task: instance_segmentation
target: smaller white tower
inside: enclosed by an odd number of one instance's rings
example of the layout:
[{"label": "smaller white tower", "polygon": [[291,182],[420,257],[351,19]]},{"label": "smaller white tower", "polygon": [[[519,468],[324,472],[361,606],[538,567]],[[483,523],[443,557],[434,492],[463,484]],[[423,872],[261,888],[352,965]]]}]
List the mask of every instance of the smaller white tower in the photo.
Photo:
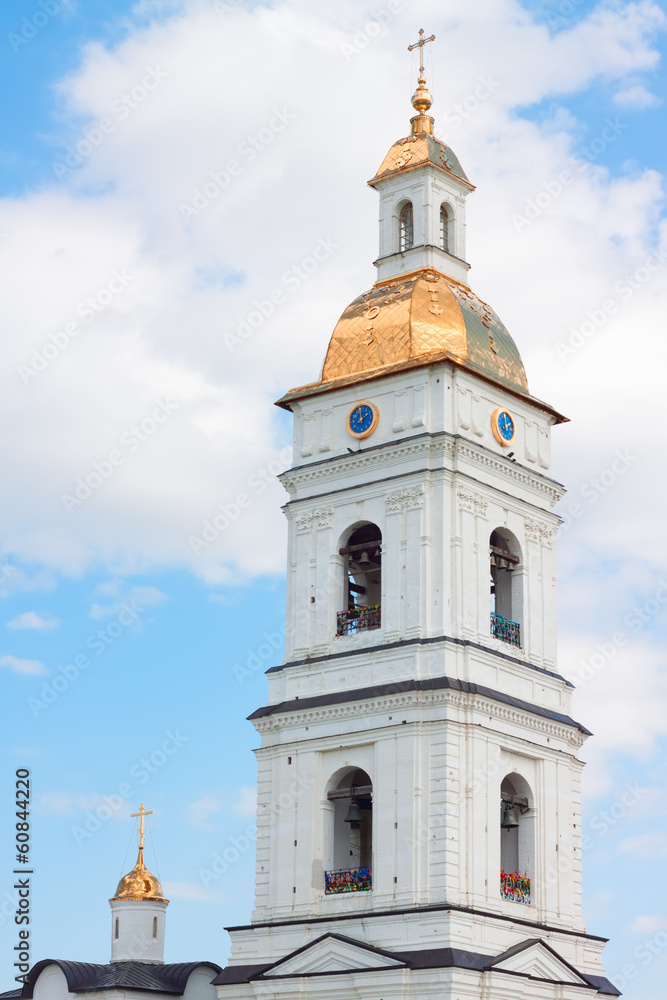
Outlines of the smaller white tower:
[{"label": "smaller white tower", "polygon": [[138,813],[131,815],[140,817],[138,858],[134,868],[120,880],[114,897],[109,900],[112,912],[112,941],[111,962],[133,961],[154,964],[164,964],[165,919],[168,901],[163,895],[162,887],[158,879],[146,869],[144,862],[144,816],[152,814],[142,804]]},{"label": "smaller white tower", "polygon": [[[465,201],[469,193],[474,190],[454,152],[433,134],[434,119],[426,113],[431,108],[432,98],[426,86],[422,54],[417,88],[412,98],[412,105],[418,113],[411,120],[411,134],[392,146],[375,176],[367,183],[380,193],[379,258],[375,261],[378,283],[426,268],[432,268],[463,284],[467,284],[469,265],[466,261],[466,244]],[[420,51],[427,40],[420,31]]]}]

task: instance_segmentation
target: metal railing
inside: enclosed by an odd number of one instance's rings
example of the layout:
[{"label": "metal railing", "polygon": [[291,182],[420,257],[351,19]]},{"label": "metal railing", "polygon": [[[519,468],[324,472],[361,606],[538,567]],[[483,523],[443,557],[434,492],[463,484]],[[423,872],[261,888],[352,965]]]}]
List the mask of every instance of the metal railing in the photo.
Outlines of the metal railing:
[{"label": "metal railing", "polygon": [[491,613],[491,634],[495,637],[516,646],[521,646],[520,630],[520,624],[495,613]]},{"label": "metal railing", "polygon": [[379,605],[368,607],[360,607],[345,611],[337,614],[337,627],[336,636],[355,634],[359,632],[379,628],[381,625],[381,609]]},{"label": "metal railing", "polygon": [[501,869],[500,878],[501,897],[506,900],[527,904],[531,904],[531,883],[529,878],[525,872],[522,876],[519,872],[509,873]]},{"label": "metal railing", "polygon": [[325,894],[335,894],[368,891],[372,889],[372,867],[325,872]]}]

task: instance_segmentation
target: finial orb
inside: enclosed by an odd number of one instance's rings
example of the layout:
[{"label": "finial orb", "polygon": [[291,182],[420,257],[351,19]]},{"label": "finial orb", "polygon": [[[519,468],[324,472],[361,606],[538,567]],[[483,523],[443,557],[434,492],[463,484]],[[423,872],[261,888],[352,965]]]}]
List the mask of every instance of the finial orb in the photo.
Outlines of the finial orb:
[{"label": "finial orb", "polygon": [[412,105],[419,114],[424,114],[429,110],[432,104],[432,96],[426,87],[426,79],[422,73],[418,79],[418,86],[412,97]]}]

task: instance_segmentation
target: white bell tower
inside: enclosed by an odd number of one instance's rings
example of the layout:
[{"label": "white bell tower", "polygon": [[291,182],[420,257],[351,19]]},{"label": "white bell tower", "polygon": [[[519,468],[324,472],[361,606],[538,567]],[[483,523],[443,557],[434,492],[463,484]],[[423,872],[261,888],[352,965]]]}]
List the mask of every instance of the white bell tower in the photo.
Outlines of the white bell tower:
[{"label": "white bell tower", "polygon": [[165,919],[168,900],[164,898],[160,881],[146,869],[144,861],[144,819],[146,815],[151,815],[153,811],[146,811],[142,802],[139,813],[130,815],[139,817],[139,844],[137,861],[134,868],[120,880],[114,897],[109,900],[112,913],[111,939],[112,943],[111,962],[143,962],[151,964],[164,964]]},{"label": "white bell tower", "polygon": [[[410,137],[394,145],[372,182],[381,198],[378,282],[347,306],[333,332],[319,381],[290,391],[278,403],[294,414],[294,466],[281,477],[288,492],[287,637],[285,661],[269,670],[269,702],[250,716],[258,732],[258,829],[255,909],[249,926],[231,928],[231,962],[216,980],[220,1000],[333,996],[483,998],[575,998],[619,995],[601,968],[604,940],[586,933],[582,913],[579,749],[589,733],[570,716],[571,686],[558,672],[556,658],[556,502],[565,491],[550,475],[550,428],[566,419],[530,393],[517,346],[495,312],[468,288],[464,244],[464,200],[472,188],[451,150],[434,139],[422,65]],[[437,240],[442,205],[452,211],[447,245]]]}]

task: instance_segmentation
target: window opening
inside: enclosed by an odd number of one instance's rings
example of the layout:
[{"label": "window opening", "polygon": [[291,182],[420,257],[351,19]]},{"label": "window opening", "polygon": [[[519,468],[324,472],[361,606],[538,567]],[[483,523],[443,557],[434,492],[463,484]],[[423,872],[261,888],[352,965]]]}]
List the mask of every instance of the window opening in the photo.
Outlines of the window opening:
[{"label": "window opening", "polygon": [[528,786],[518,775],[513,775],[511,780],[508,776],[503,781],[501,787],[500,817],[501,859],[500,887],[502,899],[527,904],[531,904],[531,882],[534,853],[534,815],[530,805],[531,798]]},{"label": "window opening", "polygon": [[399,217],[399,248],[401,252],[405,251],[413,247],[414,243],[413,207],[411,202],[407,202],[401,209]]},{"label": "window opening", "polygon": [[375,524],[367,524],[355,530],[350,536],[347,545],[338,552],[345,560],[345,580],[346,610],[337,614],[337,636],[352,634],[381,627],[382,559],[382,535],[380,530]]},{"label": "window opening", "polygon": [[490,561],[491,635],[516,646],[521,646],[520,611],[520,604],[517,579],[513,578],[521,559],[512,552],[509,543],[498,531],[494,531],[490,538]]},{"label": "window opening", "polygon": [[115,921],[114,935],[115,939],[119,939],[119,918],[116,918]]},{"label": "window opening", "polygon": [[340,781],[336,788],[328,793],[327,798],[333,805],[333,844],[329,854],[333,868],[325,873],[325,894],[366,891],[372,889],[373,793],[371,779],[364,770],[349,771]]},{"label": "window opening", "polygon": [[451,253],[450,247],[449,216],[446,206],[443,204],[440,210],[440,244],[442,249],[447,253]]},{"label": "window opening", "polygon": [[153,938],[155,939],[157,938],[158,928],[158,921],[157,917],[153,917]]}]

